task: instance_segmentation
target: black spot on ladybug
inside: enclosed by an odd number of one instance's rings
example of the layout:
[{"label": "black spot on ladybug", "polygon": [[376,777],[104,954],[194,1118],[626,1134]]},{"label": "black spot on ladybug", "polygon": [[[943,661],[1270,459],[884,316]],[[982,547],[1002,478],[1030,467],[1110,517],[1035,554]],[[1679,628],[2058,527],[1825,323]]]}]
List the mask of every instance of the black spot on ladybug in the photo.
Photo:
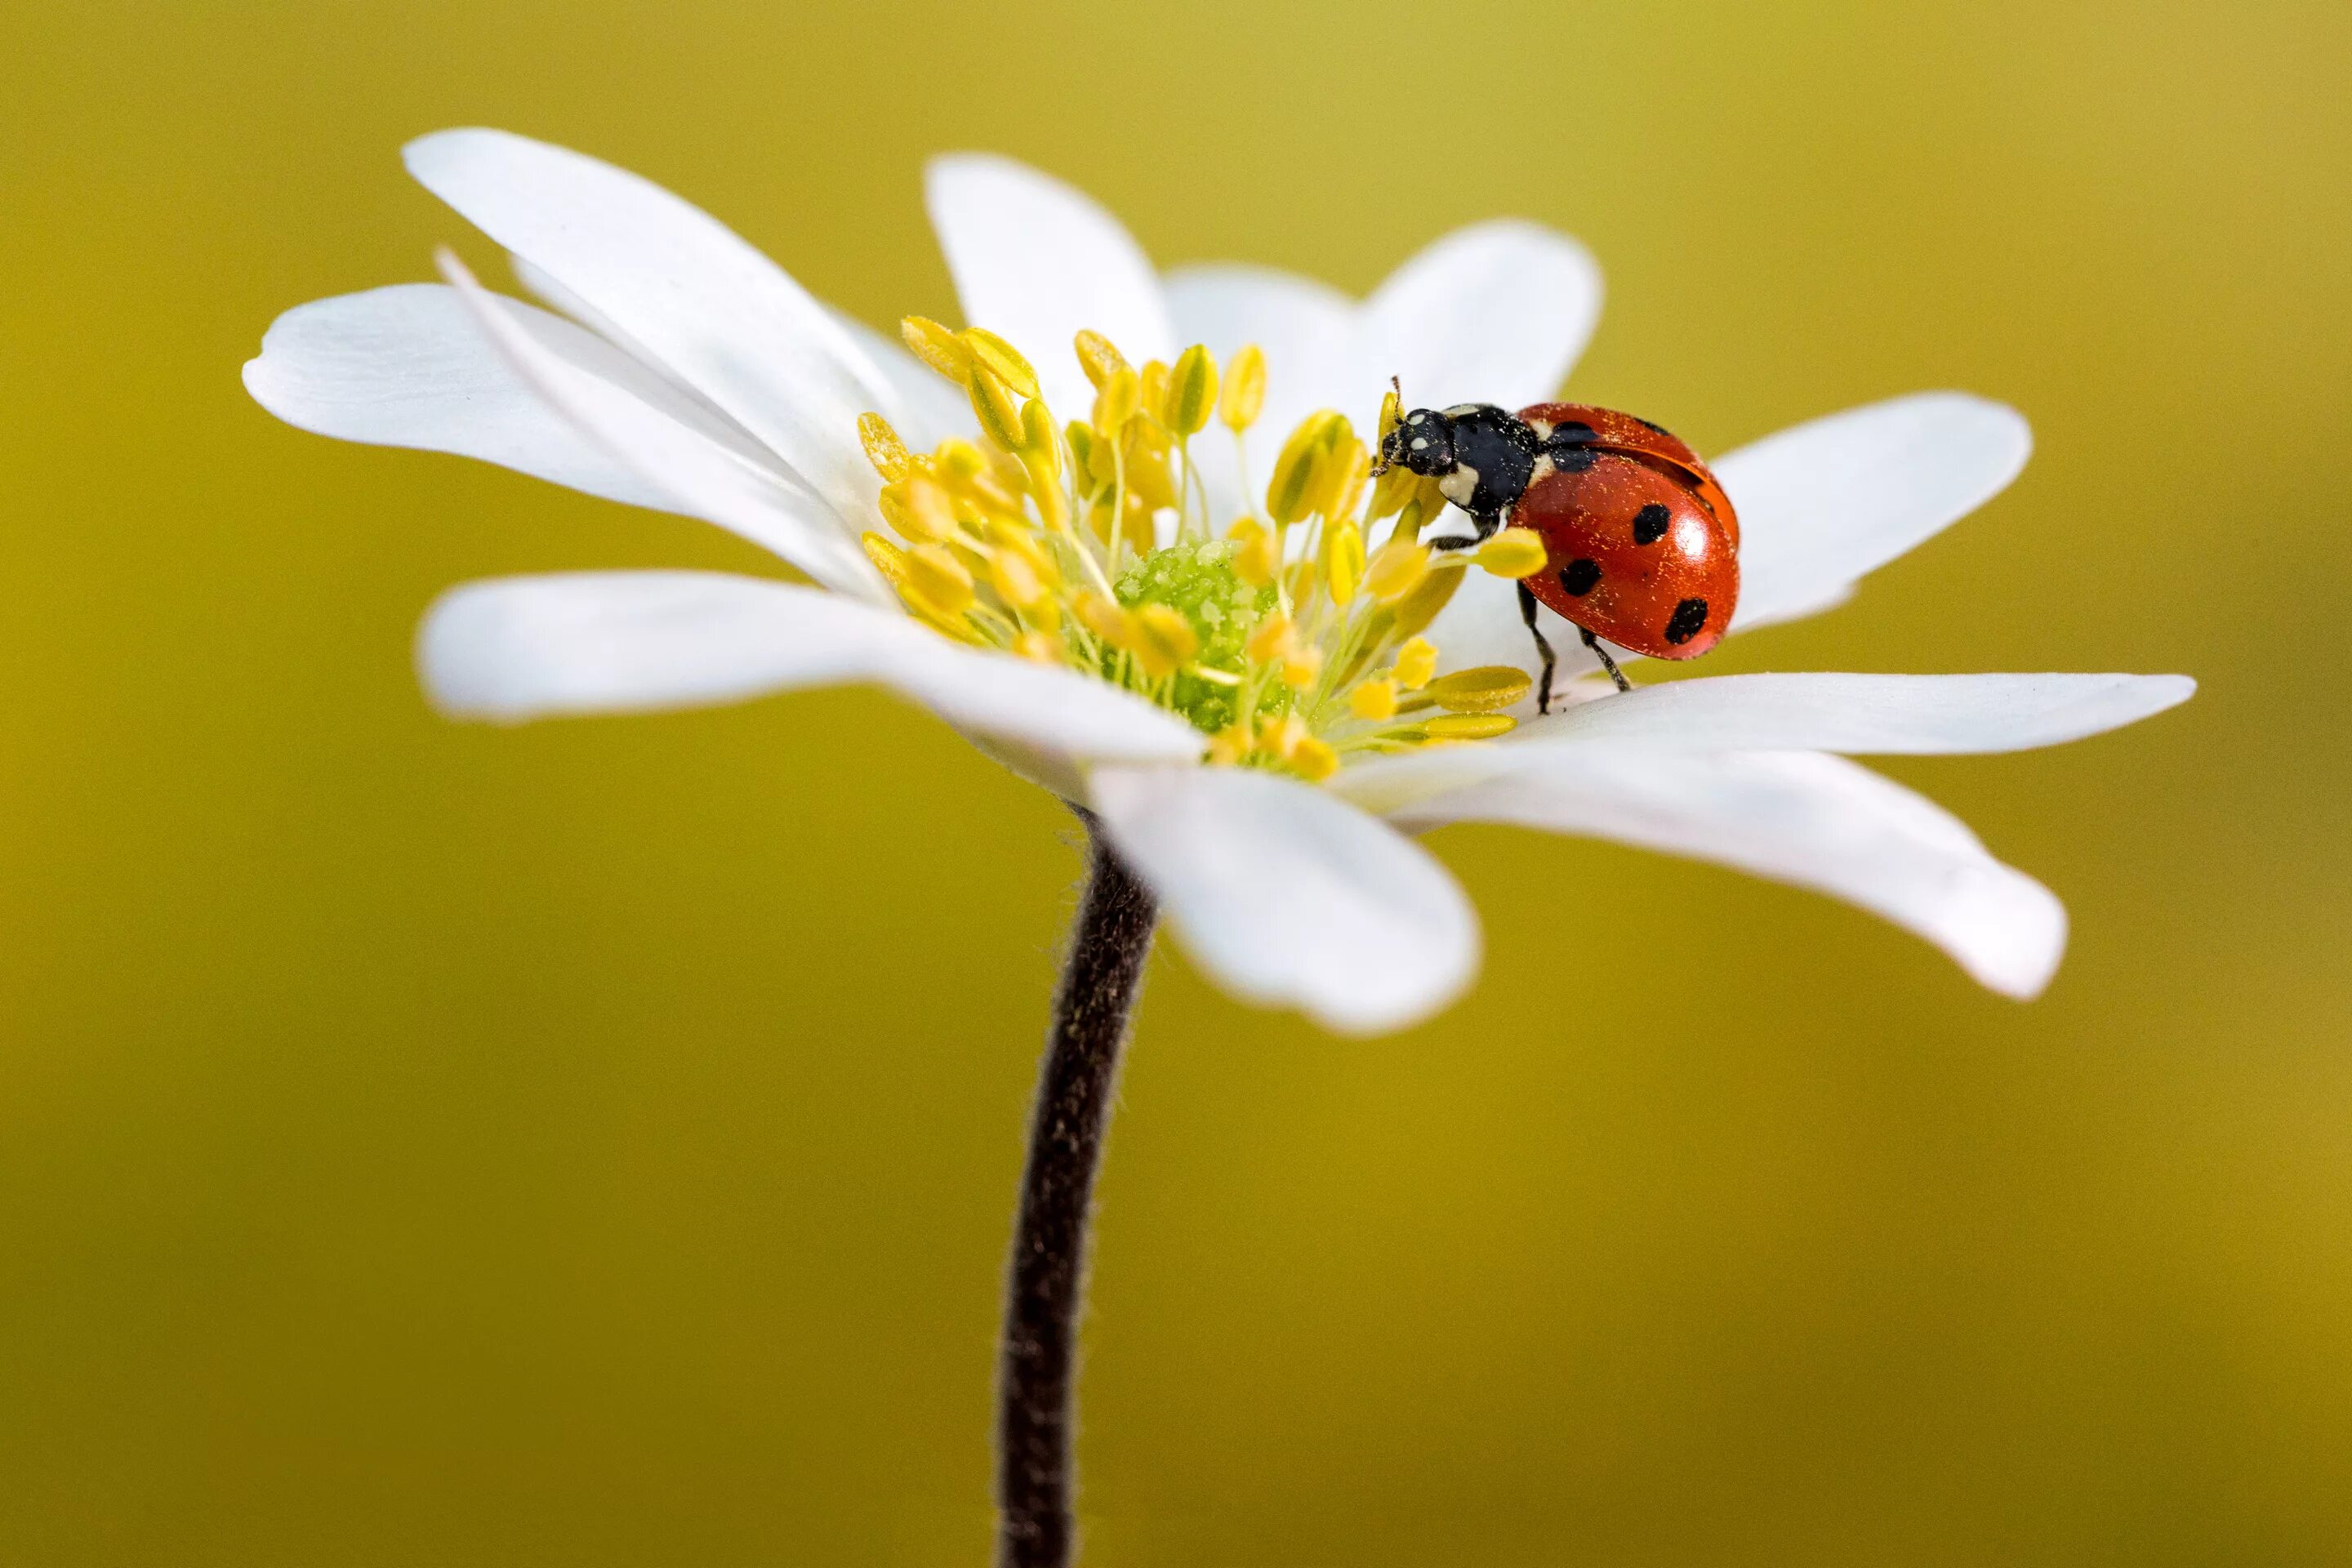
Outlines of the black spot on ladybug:
[{"label": "black spot on ladybug", "polygon": [[1673,439],[1672,433],[1664,426],[1654,422],[1636,416],[1636,422],[1656,434]]},{"label": "black spot on ladybug", "polygon": [[1685,598],[1677,604],[1664,631],[1668,644],[1679,646],[1691,640],[1705,626],[1708,613],[1708,604],[1704,598]]},{"label": "black spot on ladybug", "polygon": [[1590,424],[1580,421],[1567,421],[1553,427],[1549,439],[1556,444],[1564,445],[1591,443],[1597,439],[1597,432]]},{"label": "black spot on ladybug", "polygon": [[[1671,523],[1671,511],[1664,504],[1653,502],[1643,506],[1633,520],[1633,537],[1637,545],[1646,546],[1654,543],[1664,536]],[[1702,603],[1701,613],[1703,618],[1704,606]]]},{"label": "black spot on ladybug", "polygon": [[1592,447],[1574,445],[1549,448],[1549,453],[1556,472],[1573,474],[1586,472],[1599,461],[1600,453]]},{"label": "black spot on ladybug", "polygon": [[1573,596],[1581,596],[1588,593],[1599,583],[1601,574],[1597,562],[1588,558],[1579,558],[1559,571],[1559,580],[1565,592]]}]

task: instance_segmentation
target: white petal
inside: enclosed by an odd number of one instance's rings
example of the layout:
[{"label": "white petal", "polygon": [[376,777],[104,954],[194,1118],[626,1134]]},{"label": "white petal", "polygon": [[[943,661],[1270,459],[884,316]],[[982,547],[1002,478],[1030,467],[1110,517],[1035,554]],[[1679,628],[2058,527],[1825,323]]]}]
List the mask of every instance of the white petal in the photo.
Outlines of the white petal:
[{"label": "white petal", "polygon": [[2001,405],[1957,392],[1921,393],[1846,411],[1787,429],[1727,455],[1712,465],[1741,520],[1741,585],[1734,631],[1811,614],[1840,601],[1859,578],[1915,547],[1998,494],[2020,473],[2031,452],[2031,430],[2020,414]]},{"label": "white petal", "polygon": [[1507,745],[1607,744],[1708,751],[1799,750],[1874,754],[1999,753],[2061,743],[2130,724],[2187,700],[2196,686],[2188,677],[2112,674],[1883,675],[1811,673],[1743,675],[1651,685],[1525,721]]},{"label": "white petal", "polygon": [[2064,950],[2064,909],[2045,888],[1992,858],[1962,823],[1923,797],[1843,759],[1811,752],[1674,753],[1642,749],[1532,746],[1493,750],[1517,753],[1517,770],[1409,809],[1398,820],[1420,827],[1457,821],[1488,821],[1598,837],[1713,861],[1838,897],[1887,919],[1943,949],[1987,987],[2022,1000],[2044,988]]},{"label": "white petal", "polygon": [[1059,756],[1166,762],[1197,758],[1202,739],[1189,725],[1123,691],[1075,673],[960,647],[910,621],[813,588],[699,571],[565,574],[478,582],[449,591],[434,605],[420,629],[417,658],[421,678],[436,704],[453,716],[510,722],[551,716],[647,711],[709,705],[814,686],[872,682],[893,688],[970,732]]},{"label": "white petal", "polygon": [[1481,946],[1476,917],[1452,875],[1418,846],[1321,790],[1261,772],[1224,768],[1104,768],[1092,776],[1091,802],[1120,852],[1158,892],[1178,935],[1195,960],[1236,995],[1257,1004],[1295,1005],[1334,1030],[1365,1035],[1407,1026],[1448,1005],[1475,974]]},{"label": "white petal", "polygon": [[1366,301],[1360,313],[1347,411],[1368,427],[1391,374],[1400,378],[1407,405],[1439,407],[1474,400],[1514,408],[1555,396],[1598,321],[1602,290],[1599,267],[1581,244],[1531,222],[1501,220],[1475,225],[1443,237],[1404,263]]},{"label": "white petal", "polygon": [[404,149],[408,168],[422,184],[752,432],[853,525],[863,526],[875,487],[856,439],[856,416],[869,409],[896,414],[887,387],[829,313],[768,258],[718,221],[648,181],[579,153],[501,132],[458,129],[421,138]]},{"label": "white petal", "polygon": [[467,303],[478,325],[520,378],[584,435],[675,500],[676,509],[708,519],[763,545],[828,586],[886,605],[894,601],[859,547],[818,500],[785,479],[549,352],[517,322],[523,307],[483,290],[453,255],[441,254],[444,271]]},{"label": "white petal", "polygon": [[[1269,268],[1223,263],[1176,268],[1165,276],[1167,300],[1179,342],[1205,344],[1225,369],[1242,345],[1255,343],[1265,352],[1267,369],[1265,399],[1259,419],[1246,436],[1251,487],[1262,495],[1280,447],[1301,417],[1321,407],[1347,408],[1360,401],[1363,389],[1348,384],[1356,307],[1344,294],[1318,281]],[[1220,521],[1260,509],[1256,495],[1244,495],[1233,445],[1223,427],[1213,426],[1192,444],[1211,495],[1212,516]]]},{"label": "white petal", "polygon": [[1116,217],[1073,187],[1014,161],[989,154],[965,153],[934,157],[926,168],[929,212],[955,282],[966,324],[989,329],[1013,343],[1034,364],[1048,403],[1060,419],[1084,417],[1094,395],[1074,355],[1073,340],[1080,329],[1107,335],[1139,367],[1149,359],[1172,360],[1177,346],[1156,275],[1143,251]]},{"label": "white petal", "polygon": [[[443,285],[394,286],[304,304],[279,316],[264,337],[261,354],[244,367],[244,384],[262,407],[299,428],[348,441],[444,452],[484,460],[604,498],[646,507],[671,509],[676,500],[610,458],[532,392],[493,348],[455,292]],[[642,373],[590,334],[542,311],[517,306],[514,319],[544,347],[590,374],[641,381]]]}]

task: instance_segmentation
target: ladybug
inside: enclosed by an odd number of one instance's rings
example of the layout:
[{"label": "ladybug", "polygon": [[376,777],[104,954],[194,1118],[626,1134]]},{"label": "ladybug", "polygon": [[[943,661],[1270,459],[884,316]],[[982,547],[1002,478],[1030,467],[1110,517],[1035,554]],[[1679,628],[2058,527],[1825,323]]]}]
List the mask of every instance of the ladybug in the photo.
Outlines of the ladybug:
[{"label": "ladybug", "polygon": [[1548,549],[1545,568],[1517,585],[1521,611],[1542,658],[1539,711],[1549,710],[1556,658],[1535,621],[1538,602],[1572,622],[1622,692],[1631,688],[1600,638],[1648,657],[1688,660],[1709,651],[1728,627],[1738,596],[1738,522],[1727,497],[1698,455],[1663,427],[1624,414],[1584,405],[1543,402],[1511,414],[1488,404],[1411,411],[1382,440],[1381,460],[1434,479],[1447,500],[1471,515],[1475,535],[1430,540],[1436,548],[1460,548],[1481,542],[1505,523],[1535,531]]}]

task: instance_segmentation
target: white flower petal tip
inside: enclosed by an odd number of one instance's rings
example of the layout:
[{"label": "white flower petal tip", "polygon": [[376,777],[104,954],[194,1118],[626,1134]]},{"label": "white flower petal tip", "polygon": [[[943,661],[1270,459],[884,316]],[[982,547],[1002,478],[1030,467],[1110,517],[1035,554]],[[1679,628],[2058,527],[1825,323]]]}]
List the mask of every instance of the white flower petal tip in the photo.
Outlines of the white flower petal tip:
[{"label": "white flower petal tip", "polygon": [[958,646],[909,620],[811,588],[719,574],[680,571],[565,574],[478,582],[450,590],[427,611],[416,644],[419,676],[435,706],[451,717],[514,723],[547,717],[653,711],[718,704],[814,686],[873,683],[893,688],[961,729],[1052,757],[1135,762],[1187,762],[1200,755],[1202,739],[1190,726],[1128,693],[1073,673]]},{"label": "white flower petal tip", "polygon": [[1408,260],[1377,289],[1360,310],[1353,363],[1353,381],[1376,394],[1397,375],[1411,405],[1435,407],[1469,400],[1517,406],[1555,396],[1598,322],[1602,298],[1601,270],[1589,251],[1573,238],[1529,221],[1496,220],[1470,226],[1442,237]]},{"label": "white flower petal tip", "polygon": [[1394,820],[1416,829],[1459,821],[1485,821],[1601,837],[1710,861],[1836,897],[1885,918],[1941,948],[1978,982],[2004,995],[2028,1000],[2046,987],[2064,950],[2067,917],[2059,900],[2038,882],[1994,858],[1962,822],[1923,797],[1845,759],[1814,752],[1684,753],[1611,746],[1498,746],[1510,769],[1399,810]]},{"label": "white flower petal tip", "polygon": [[[674,502],[583,437],[530,388],[498,354],[454,291],[441,285],[414,283],[319,300],[286,311],[266,331],[260,354],[243,367],[243,383],[261,407],[297,428],[342,440],[469,457],[624,503],[667,509]],[[609,377],[650,380],[591,334],[544,312],[517,306],[517,321],[550,349]]]},{"label": "white flower petal tip", "polygon": [[1713,467],[1742,520],[1741,601],[1733,629],[1748,629],[1818,612],[1840,602],[1859,578],[1916,546],[2001,492],[2023,468],[2032,452],[2031,429],[2023,416],[2004,405],[1958,392],[1927,392],[1854,408],[1790,427],[1722,457]]},{"label": "white flower petal tip", "polygon": [[1083,413],[1093,395],[1070,350],[1081,329],[1103,333],[1138,363],[1152,359],[1172,360],[1178,349],[1157,275],[1140,246],[1115,216],[1077,189],[1024,164],[995,154],[969,153],[938,155],[926,165],[926,205],[954,280],[966,321],[1027,347],[1049,405],[1066,415]]},{"label": "white flower petal tip", "polygon": [[1238,997],[1261,1005],[1295,1006],[1335,1032],[1364,1036],[1403,1028],[1435,1014],[1460,994],[1476,973],[1482,943],[1475,914],[1451,874],[1419,846],[1324,791],[1252,769],[1099,768],[1091,778],[1090,802],[1119,851],[1158,893],[1179,938],[1202,966]]},{"label": "white flower petal tip", "polygon": [[2197,689],[2193,679],[2176,675],[2077,674],[1882,675],[1805,673],[1729,676],[1644,686],[1629,694],[1599,698],[1522,724],[1511,745],[1594,742],[1702,751],[1808,750],[1860,754],[1958,754],[2006,752],[2064,743],[2129,725],[2185,702]]},{"label": "white flower petal tip", "polygon": [[855,418],[866,409],[897,414],[896,396],[837,320],[768,258],[717,219],[642,177],[572,150],[499,131],[459,128],[422,137],[403,150],[407,168],[421,184],[579,305],[751,433],[844,518],[863,526],[871,504],[871,476],[855,437]]}]

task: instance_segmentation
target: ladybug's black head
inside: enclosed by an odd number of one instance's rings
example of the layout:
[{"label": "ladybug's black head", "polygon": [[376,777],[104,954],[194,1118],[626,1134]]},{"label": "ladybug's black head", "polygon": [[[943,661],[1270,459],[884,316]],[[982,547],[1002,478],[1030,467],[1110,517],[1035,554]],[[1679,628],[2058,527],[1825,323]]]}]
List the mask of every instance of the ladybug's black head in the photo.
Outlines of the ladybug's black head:
[{"label": "ladybug's black head", "polygon": [[1384,465],[1401,465],[1423,476],[1442,477],[1451,472],[1456,463],[1451,422],[1444,413],[1429,409],[1417,409],[1406,414],[1381,443],[1381,458]]}]

